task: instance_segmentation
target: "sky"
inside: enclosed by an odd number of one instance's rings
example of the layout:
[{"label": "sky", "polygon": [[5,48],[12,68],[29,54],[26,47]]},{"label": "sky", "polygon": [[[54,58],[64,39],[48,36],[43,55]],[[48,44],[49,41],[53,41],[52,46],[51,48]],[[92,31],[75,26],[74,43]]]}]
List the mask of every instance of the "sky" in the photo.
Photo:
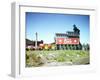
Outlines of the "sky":
[{"label": "sky", "polygon": [[46,43],[50,43],[54,42],[55,33],[66,33],[66,31],[73,31],[73,25],[75,24],[77,27],[78,28],[80,29],[80,41],[83,45],[83,43],[86,43],[84,44],[89,43],[90,38],[89,34],[90,36],[90,30],[89,32],[90,28],[89,30],[90,26],[89,25],[90,19],[89,15],[69,14],[61,14],[55,13],[57,14],[53,13],[42,13],[26,12],[26,38],[31,40],[35,40],[36,38],[35,34],[37,31],[38,35],[38,41],[43,40],[45,44]]}]

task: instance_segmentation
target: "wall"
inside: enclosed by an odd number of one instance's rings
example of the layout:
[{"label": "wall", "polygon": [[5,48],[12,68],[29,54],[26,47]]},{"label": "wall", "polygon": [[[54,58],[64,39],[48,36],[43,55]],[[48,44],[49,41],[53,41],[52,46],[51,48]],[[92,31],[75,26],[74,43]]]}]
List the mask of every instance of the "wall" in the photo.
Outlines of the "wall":
[{"label": "wall", "polygon": [[[11,2],[15,1],[15,0],[1,0],[0,3],[0,80],[14,80],[14,78],[10,77],[10,72],[11,68],[10,70],[11,64]],[[99,77],[99,73],[100,71],[99,66],[100,68],[100,64],[99,60],[100,61],[99,56],[100,54],[99,47],[98,45],[94,47],[98,48],[97,49],[98,53],[97,61],[98,59],[98,69],[97,67],[98,73],[91,74],[81,75],[68,75],[68,74],[57,76],[59,75],[51,76],[42,76],[30,78],[25,78],[17,79],[20,80],[22,79],[23,80],[85,80],[83,79],[88,80],[97,80]],[[25,1],[40,1],[49,3],[49,2],[53,1],[53,3],[57,2],[55,3],[59,4],[63,2],[67,4],[75,5],[79,5],[88,6],[86,7],[93,5],[91,6],[96,6],[98,10],[97,13],[97,25],[98,27],[96,35],[97,34],[98,34],[98,38],[97,36],[96,41],[100,42],[98,41],[100,41],[99,35],[100,33],[99,29],[100,31],[100,25],[99,20],[100,22],[100,17],[99,12],[100,14],[100,9],[99,0],[22,0]],[[16,1],[20,1],[21,0],[17,0]]]}]

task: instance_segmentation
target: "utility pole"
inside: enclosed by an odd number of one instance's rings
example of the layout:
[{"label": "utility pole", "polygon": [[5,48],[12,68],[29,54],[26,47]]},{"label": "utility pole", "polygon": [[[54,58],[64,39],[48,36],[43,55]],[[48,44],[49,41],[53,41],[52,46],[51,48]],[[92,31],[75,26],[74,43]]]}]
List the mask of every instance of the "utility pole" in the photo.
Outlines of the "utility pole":
[{"label": "utility pole", "polygon": [[35,47],[35,49],[37,49],[37,45],[38,37],[38,33],[36,31],[35,35],[36,35]]}]

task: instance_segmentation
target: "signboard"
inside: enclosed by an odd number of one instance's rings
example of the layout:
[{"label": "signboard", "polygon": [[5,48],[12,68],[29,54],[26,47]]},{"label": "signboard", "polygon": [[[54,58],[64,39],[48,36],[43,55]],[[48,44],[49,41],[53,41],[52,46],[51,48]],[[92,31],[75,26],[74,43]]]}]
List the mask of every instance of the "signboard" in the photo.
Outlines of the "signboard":
[{"label": "signboard", "polygon": [[79,44],[79,38],[56,38],[56,44]]}]

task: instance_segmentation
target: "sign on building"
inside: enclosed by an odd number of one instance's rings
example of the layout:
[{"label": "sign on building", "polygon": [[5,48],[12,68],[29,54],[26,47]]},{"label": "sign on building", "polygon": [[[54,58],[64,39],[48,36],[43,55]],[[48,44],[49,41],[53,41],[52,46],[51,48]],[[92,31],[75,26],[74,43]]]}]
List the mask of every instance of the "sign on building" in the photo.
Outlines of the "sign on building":
[{"label": "sign on building", "polygon": [[56,44],[79,44],[79,38],[56,38]]}]

